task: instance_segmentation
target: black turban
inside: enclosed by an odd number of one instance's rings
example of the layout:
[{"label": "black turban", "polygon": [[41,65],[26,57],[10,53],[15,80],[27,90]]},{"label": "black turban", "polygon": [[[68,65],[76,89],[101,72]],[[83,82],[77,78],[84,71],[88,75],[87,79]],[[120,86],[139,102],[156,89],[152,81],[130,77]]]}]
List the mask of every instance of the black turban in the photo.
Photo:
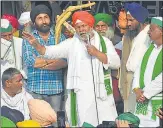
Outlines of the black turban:
[{"label": "black turban", "polygon": [[42,13],[43,13],[47,14],[50,18],[51,20],[52,13],[48,7],[44,5],[38,5],[34,7],[30,13],[30,17],[33,23],[35,22],[35,20],[36,16]]}]

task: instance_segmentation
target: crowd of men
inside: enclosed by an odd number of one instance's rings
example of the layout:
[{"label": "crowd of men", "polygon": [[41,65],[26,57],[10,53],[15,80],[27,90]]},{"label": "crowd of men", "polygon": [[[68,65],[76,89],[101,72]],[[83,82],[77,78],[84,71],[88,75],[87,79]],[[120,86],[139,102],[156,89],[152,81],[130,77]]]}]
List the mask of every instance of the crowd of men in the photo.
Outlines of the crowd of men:
[{"label": "crowd of men", "polygon": [[[1,110],[2,127],[59,127],[60,125],[68,127],[160,127],[163,119],[162,104],[162,41],[163,34],[162,31],[163,26],[162,21],[162,17],[152,17],[149,23],[149,13],[147,9],[139,4],[134,3],[125,3],[124,7],[119,14],[119,19],[117,23],[112,15],[105,13],[98,13],[93,15],[87,11],[75,11],[72,15],[70,24],[74,27],[76,33],[71,33],[67,28],[63,30],[58,45],[55,41],[55,35],[51,9],[42,4],[36,6],[29,12],[23,12],[18,20],[14,15],[4,14],[1,18],[1,26],[0,30],[1,34]],[[62,111],[64,120],[59,118]]]}]

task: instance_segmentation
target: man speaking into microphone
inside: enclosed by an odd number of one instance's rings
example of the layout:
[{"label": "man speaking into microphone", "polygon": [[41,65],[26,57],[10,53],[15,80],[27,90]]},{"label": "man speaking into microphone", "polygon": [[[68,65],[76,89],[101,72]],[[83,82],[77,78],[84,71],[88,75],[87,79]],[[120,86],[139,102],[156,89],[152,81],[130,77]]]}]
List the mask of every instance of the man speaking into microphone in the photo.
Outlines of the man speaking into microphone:
[{"label": "man speaking into microphone", "polygon": [[73,25],[76,31],[73,37],[68,39],[57,45],[53,46],[44,46],[38,43],[34,36],[28,33],[23,33],[25,39],[27,39],[32,46],[42,55],[47,58],[51,59],[62,58],[67,58],[68,62],[67,87],[68,98],[66,102],[66,112],[70,126],[76,126],[80,127],[85,125],[89,125],[96,126],[102,123],[102,121],[114,121],[117,116],[117,113],[113,96],[112,86],[110,76],[110,69],[118,69],[120,66],[120,60],[117,54],[111,41],[108,39],[99,35],[96,31],[93,30],[94,23],[95,21],[93,16],[89,13],[85,11],[76,11],[72,16]]}]

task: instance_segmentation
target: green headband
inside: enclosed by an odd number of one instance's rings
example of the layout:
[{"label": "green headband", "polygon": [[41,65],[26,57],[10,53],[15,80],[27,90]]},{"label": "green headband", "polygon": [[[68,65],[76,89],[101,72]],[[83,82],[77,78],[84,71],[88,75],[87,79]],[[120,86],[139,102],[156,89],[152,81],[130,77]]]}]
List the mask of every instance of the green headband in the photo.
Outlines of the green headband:
[{"label": "green headband", "polygon": [[113,20],[113,19],[111,15],[103,13],[99,13],[94,16],[95,20],[95,25],[100,21],[104,22],[105,23],[110,26],[111,24],[112,26]]},{"label": "green headband", "polygon": [[163,27],[162,22],[161,20],[156,18],[157,17],[153,17],[151,20],[151,23],[155,24],[161,27]]},{"label": "green headband", "polygon": [[6,28],[4,28],[0,27],[0,31],[1,33],[10,32],[12,31],[12,27],[10,23],[9,26]]}]

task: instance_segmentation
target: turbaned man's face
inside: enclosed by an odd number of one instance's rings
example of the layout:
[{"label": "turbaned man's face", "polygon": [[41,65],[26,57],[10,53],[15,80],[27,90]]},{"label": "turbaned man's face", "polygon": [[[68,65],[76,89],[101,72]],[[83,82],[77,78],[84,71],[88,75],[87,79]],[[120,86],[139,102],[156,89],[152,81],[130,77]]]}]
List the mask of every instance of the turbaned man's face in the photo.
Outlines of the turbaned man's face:
[{"label": "turbaned man's face", "polygon": [[13,35],[12,30],[11,32],[7,32],[1,33],[1,38],[2,38],[8,41],[12,41]]},{"label": "turbaned man's face", "polygon": [[75,29],[77,33],[83,41],[87,41],[88,39],[88,34],[90,34],[91,33],[93,29],[87,24],[83,22],[80,22],[75,24]]}]

